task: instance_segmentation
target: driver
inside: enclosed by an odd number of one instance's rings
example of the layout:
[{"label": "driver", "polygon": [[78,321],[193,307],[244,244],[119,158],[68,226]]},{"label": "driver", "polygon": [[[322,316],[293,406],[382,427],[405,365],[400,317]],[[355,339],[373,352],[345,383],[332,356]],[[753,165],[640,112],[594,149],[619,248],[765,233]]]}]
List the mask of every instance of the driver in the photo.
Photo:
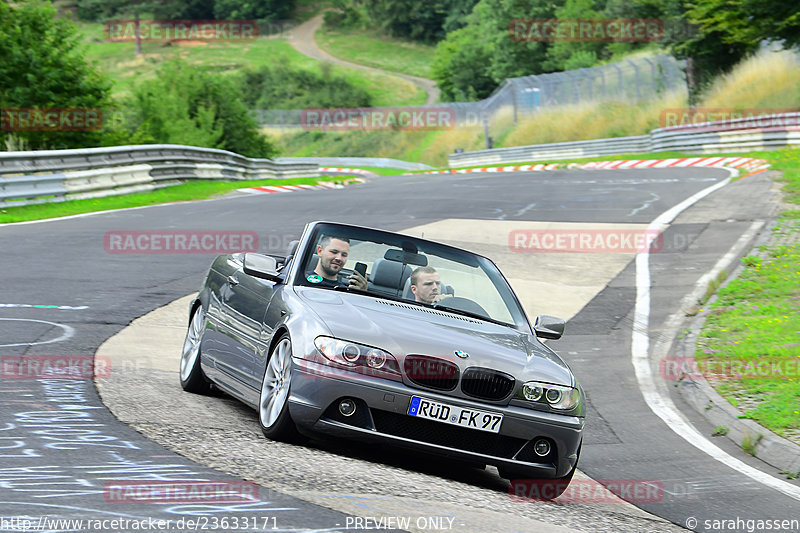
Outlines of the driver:
[{"label": "driver", "polygon": [[306,272],[306,279],[312,283],[328,287],[334,287],[338,286],[366,290],[368,286],[367,281],[360,273],[354,271],[347,281],[340,281],[338,275],[346,263],[350,250],[349,238],[340,236],[324,235],[320,240],[315,252],[320,257],[314,270]]},{"label": "driver", "polygon": [[440,275],[433,267],[423,266],[414,270],[410,276],[411,284],[411,290],[415,297],[415,301],[429,304],[433,304],[439,302],[443,299],[452,295],[448,294],[441,294],[441,282]]}]

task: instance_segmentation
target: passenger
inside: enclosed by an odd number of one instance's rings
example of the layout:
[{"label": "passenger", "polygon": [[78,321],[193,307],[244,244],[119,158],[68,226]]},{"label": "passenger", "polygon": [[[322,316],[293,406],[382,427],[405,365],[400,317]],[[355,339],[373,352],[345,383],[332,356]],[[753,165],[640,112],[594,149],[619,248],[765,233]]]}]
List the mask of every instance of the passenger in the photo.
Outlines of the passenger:
[{"label": "passenger", "polygon": [[306,271],[306,281],[328,287],[334,287],[338,286],[366,290],[368,286],[367,281],[359,272],[355,272],[345,281],[339,279],[339,274],[347,262],[350,247],[349,238],[329,235],[324,235],[317,246],[316,253],[319,259],[313,271]]},{"label": "passenger", "polygon": [[433,267],[424,266],[418,268],[413,271],[410,277],[411,283],[411,290],[415,297],[415,301],[430,304],[436,303],[452,295],[448,294],[441,294],[441,280],[439,274]]}]

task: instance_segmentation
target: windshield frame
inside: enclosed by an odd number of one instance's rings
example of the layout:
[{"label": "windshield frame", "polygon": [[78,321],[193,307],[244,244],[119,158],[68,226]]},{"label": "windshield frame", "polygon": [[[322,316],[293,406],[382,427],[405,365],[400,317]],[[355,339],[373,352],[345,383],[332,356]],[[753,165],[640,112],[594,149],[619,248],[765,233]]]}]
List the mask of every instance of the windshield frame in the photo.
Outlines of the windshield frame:
[{"label": "windshield frame", "polygon": [[[493,261],[476,253],[442,243],[400,233],[365,227],[332,222],[319,221],[308,224],[303,233],[297,255],[294,259],[288,282],[292,286],[310,287],[325,290],[337,290],[333,287],[321,286],[308,282],[305,278],[304,268],[316,250],[316,244],[322,234],[345,235],[354,240],[368,241],[400,248],[405,244],[416,248],[418,252],[435,256],[482,270],[494,287],[514,322],[508,322],[489,317],[475,317],[481,320],[533,334],[531,324],[523,307],[508,281]],[[391,298],[379,293],[359,290],[348,291],[338,287],[338,291],[347,292],[384,299],[416,304],[449,313],[459,314],[446,308],[447,304],[446,299],[442,302],[443,307],[408,300],[404,298]],[[346,270],[353,270],[349,264]]]}]

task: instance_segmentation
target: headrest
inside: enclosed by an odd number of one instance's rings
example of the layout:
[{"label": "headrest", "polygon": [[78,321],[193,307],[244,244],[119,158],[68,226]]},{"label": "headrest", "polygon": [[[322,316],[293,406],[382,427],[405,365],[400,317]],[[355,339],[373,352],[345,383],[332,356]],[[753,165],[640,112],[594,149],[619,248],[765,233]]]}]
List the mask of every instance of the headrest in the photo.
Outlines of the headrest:
[{"label": "headrest", "polygon": [[372,282],[376,285],[399,289],[407,274],[410,274],[410,268],[405,266],[401,263],[380,258],[374,262],[372,273]]}]

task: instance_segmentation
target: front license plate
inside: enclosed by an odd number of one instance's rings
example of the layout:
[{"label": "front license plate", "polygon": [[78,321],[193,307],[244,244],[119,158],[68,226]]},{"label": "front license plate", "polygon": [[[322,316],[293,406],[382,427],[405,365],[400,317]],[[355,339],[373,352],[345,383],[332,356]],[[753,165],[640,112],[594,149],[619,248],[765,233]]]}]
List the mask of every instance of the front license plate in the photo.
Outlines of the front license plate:
[{"label": "front license plate", "polygon": [[503,415],[469,408],[464,408],[413,396],[410,403],[407,413],[409,415],[467,428],[475,429],[494,433],[498,433],[503,419]]}]

